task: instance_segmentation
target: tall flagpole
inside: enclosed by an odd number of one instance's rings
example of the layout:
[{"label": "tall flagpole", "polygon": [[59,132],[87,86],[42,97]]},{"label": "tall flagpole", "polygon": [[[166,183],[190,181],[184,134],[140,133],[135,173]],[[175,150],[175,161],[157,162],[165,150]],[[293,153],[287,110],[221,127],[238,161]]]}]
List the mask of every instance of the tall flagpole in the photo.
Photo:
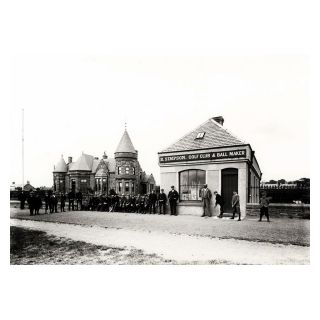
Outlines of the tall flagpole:
[{"label": "tall flagpole", "polygon": [[22,191],[24,188],[24,110],[22,107]]}]

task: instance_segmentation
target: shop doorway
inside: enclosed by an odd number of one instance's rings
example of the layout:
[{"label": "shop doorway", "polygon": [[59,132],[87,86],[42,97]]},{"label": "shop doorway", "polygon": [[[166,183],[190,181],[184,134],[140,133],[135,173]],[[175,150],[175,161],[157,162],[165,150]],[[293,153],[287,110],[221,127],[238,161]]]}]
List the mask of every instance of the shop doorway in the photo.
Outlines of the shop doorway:
[{"label": "shop doorway", "polygon": [[232,168],[229,168],[221,170],[221,194],[223,198],[225,203],[224,208],[224,212],[228,213],[232,213],[232,208],[231,203],[233,192],[233,191],[237,191],[238,193],[238,169]]}]

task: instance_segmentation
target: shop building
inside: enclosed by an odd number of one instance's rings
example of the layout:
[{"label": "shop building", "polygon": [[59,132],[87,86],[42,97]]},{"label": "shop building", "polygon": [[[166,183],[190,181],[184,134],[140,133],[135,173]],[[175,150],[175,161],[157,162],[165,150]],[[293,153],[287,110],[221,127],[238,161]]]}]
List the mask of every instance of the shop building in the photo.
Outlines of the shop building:
[{"label": "shop building", "polygon": [[[259,188],[262,174],[253,150],[250,144],[243,141],[234,135],[223,126],[224,122],[224,118],[220,116],[211,118],[184,136],[167,148],[158,153],[160,170],[160,185],[167,193],[173,184],[179,193],[180,199],[178,206],[178,214],[187,214],[202,215],[202,205],[200,195],[200,191],[205,182],[212,193],[216,191],[222,195],[225,201],[224,211],[227,213],[232,213],[231,200],[233,191],[237,191],[240,197],[240,208],[243,216],[245,216],[247,203],[257,203],[259,200]],[[214,208],[215,201],[214,196],[211,203],[213,215],[219,215],[219,208]]]},{"label": "shop building", "polygon": [[114,158],[110,158],[104,153],[101,159],[88,154],[82,153],[78,159],[73,162],[72,157],[68,157],[68,162],[66,163],[62,155],[58,163],[54,166],[53,175],[53,188],[55,192],[60,192],[67,193],[71,190],[75,192],[102,194],[109,194],[112,188],[116,193],[128,195],[145,194],[151,192],[155,186],[155,180],[152,174],[148,175],[142,169],[138,160],[138,152],[134,147],[127,130],[125,130],[116,150],[114,154]]}]

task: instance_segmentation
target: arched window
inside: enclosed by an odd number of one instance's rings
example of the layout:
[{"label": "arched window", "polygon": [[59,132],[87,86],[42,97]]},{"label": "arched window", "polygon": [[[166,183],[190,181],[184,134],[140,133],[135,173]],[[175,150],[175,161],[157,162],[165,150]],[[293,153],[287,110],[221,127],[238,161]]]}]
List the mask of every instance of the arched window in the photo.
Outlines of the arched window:
[{"label": "arched window", "polygon": [[200,170],[193,169],[189,170],[181,171],[179,175],[179,188],[180,200],[195,200],[193,201],[201,200],[200,195],[200,191],[204,184],[206,183],[205,172],[204,170]]}]

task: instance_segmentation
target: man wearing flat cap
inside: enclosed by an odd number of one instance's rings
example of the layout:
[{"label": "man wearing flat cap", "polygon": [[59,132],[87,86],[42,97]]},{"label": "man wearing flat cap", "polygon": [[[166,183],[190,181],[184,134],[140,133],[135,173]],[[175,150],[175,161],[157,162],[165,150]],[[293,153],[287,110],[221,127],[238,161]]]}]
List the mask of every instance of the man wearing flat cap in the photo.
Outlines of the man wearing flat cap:
[{"label": "man wearing flat cap", "polygon": [[168,192],[168,196],[170,207],[171,215],[177,215],[176,210],[176,205],[179,198],[179,194],[178,193],[174,188],[174,186],[171,186],[171,189],[169,193]]},{"label": "man wearing flat cap", "polygon": [[202,217],[208,216],[206,217],[212,217],[212,214],[210,209],[210,205],[212,196],[212,193],[209,188],[208,190],[207,184],[204,184],[203,188],[201,189],[200,196],[202,198],[203,208],[203,213]]}]

